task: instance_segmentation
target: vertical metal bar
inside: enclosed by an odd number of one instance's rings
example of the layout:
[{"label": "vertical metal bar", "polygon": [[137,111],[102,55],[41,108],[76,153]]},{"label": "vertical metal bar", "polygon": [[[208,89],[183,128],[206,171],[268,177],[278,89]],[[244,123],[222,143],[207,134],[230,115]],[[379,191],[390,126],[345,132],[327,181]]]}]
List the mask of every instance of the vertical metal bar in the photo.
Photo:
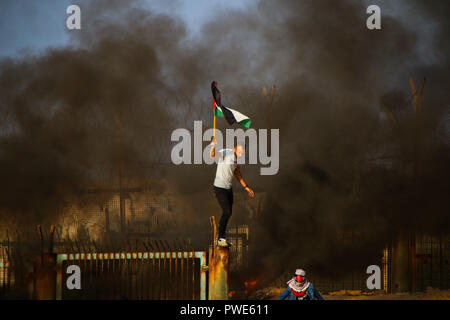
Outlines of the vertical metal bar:
[{"label": "vertical metal bar", "polygon": [[149,263],[148,265],[149,257],[149,251],[147,246],[143,240],[142,242],[143,247],[142,254],[142,278],[141,285],[142,299],[148,299],[148,275],[149,267],[148,269]]},{"label": "vertical metal bar", "polygon": [[184,256],[184,252],[181,252],[181,261],[180,259],[181,264],[180,269],[181,273],[180,275],[181,281],[181,285],[180,289],[181,293],[181,299],[183,300],[185,299],[184,290]]},{"label": "vertical metal bar", "polygon": [[175,295],[175,299],[179,300],[178,299],[179,297],[178,274],[178,257],[179,253],[175,243],[174,247],[175,247],[176,252],[175,253],[175,269],[174,273],[175,277],[175,291],[176,289]]},{"label": "vertical metal bar", "polygon": [[171,287],[170,272],[171,264],[170,247],[167,241],[164,242],[165,246],[165,252],[166,258],[165,256],[166,265],[165,270],[166,290],[166,300],[170,300],[170,291]]},{"label": "vertical metal bar", "polygon": [[194,301],[196,297],[195,296],[195,254],[194,249],[191,244],[191,248],[192,266],[192,298]]},{"label": "vertical metal bar", "polygon": [[125,276],[120,277],[123,279],[125,288],[125,295],[122,295],[122,297],[131,298],[130,296],[132,293],[132,274],[131,270],[132,266],[131,263],[132,263],[131,259],[128,259],[128,253],[123,253],[122,256],[125,260],[120,264],[122,269],[120,270],[124,270],[126,267]]},{"label": "vertical metal bar", "polygon": [[7,291],[11,290],[10,289],[11,273],[11,266],[12,262],[10,248],[10,242],[8,229],[6,230],[7,238],[7,277]]},{"label": "vertical metal bar", "polygon": [[[89,251],[86,255],[86,261],[87,265],[86,267],[87,271],[88,271],[86,276],[87,280],[87,285],[88,294],[92,294],[92,293],[91,287],[93,287],[92,282],[93,282],[92,267],[92,258],[93,260],[92,253],[91,254],[92,250],[90,244],[88,250]],[[92,298],[92,296],[89,297]]]},{"label": "vertical metal bar", "polygon": [[[106,276],[104,272],[104,265],[103,254],[101,253],[98,254],[98,258],[96,261],[96,279],[99,279],[100,281],[100,285],[103,287],[105,287],[107,282],[105,281],[104,281]],[[96,298],[100,300],[100,296]],[[100,271],[101,269],[101,273]]]},{"label": "vertical metal bar", "polygon": [[136,299],[138,300],[142,300],[143,298],[143,294],[142,289],[141,291],[143,280],[142,265],[143,259],[143,253],[141,252],[136,252],[136,291],[137,295]]},{"label": "vertical metal bar", "polygon": [[5,271],[6,265],[5,267],[6,263],[4,256],[4,248],[2,244],[1,249],[1,258],[2,266],[1,264],[2,280],[2,290],[4,294],[6,290],[5,281],[6,272]]},{"label": "vertical metal bar", "polygon": [[56,300],[62,300],[62,268],[63,260],[67,260],[67,257],[63,257],[67,255],[62,254],[58,254],[56,260]]},{"label": "vertical metal bar", "polygon": [[445,287],[444,282],[445,282],[443,274],[443,259],[442,240],[442,235],[440,232],[439,237],[439,285],[440,289],[444,289]]},{"label": "vertical metal bar", "polygon": [[146,279],[145,270],[145,261],[144,257],[145,257],[144,253],[144,249],[142,247],[140,255],[141,254],[140,259],[141,257],[140,264],[140,284],[139,282],[140,288],[140,299],[143,300],[145,299],[144,285],[145,277]]},{"label": "vertical metal bar", "polygon": [[190,284],[189,277],[190,271],[189,273],[190,266],[189,251],[186,240],[183,245],[183,246],[185,258],[185,277],[184,282],[185,280],[185,299],[190,299]]},{"label": "vertical metal bar", "polygon": [[144,288],[145,271],[144,266],[144,252],[145,251],[141,250],[141,282],[140,280],[141,288],[141,299],[143,300],[145,299]]},{"label": "vertical metal bar", "polygon": [[[110,283],[110,270],[109,265],[110,267],[109,261],[109,257],[108,253],[103,253],[102,256],[102,274],[104,275],[103,277],[105,284],[108,283]],[[111,299],[111,294],[112,290],[108,290],[108,294],[106,298]]]},{"label": "vertical metal bar", "polygon": [[[122,252],[119,254],[118,265],[118,271],[117,275],[119,279],[120,286],[119,293],[119,299],[123,299],[126,296],[128,296],[128,286],[129,288],[128,273],[129,268],[128,263],[128,262],[126,258],[127,253]],[[122,249],[121,251],[123,251],[123,247]]]},{"label": "vertical metal bar", "polygon": [[[121,300],[124,296],[128,296],[129,284],[129,262],[126,258],[127,253],[124,256],[122,252],[120,255],[119,263],[120,269],[118,276],[120,277],[121,288],[120,292],[121,294]],[[121,260],[122,257],[125,257],[124,261]],[[123,294],[124,291],[125,294]]]},{"label": "vertical metal bar", "polygon": [[[133,279],[135,270],[133,255],[134,254],[130,253],[129,266],[130,264],[129,279],[129,292],[130,290],[129,297],[131,299],[133,299],[134,289],[134,283]],[[128,254],[127,255],[128,257]]]},{"label": "vertical metal bar", "polygon": [[188,246],[188,242],[186,240],[185,244],[186,260],[186,295],[187,299],[191,299],[191,283],[190,278],[191,270],[191,266],[190,251]]},{"label": "vertical metal bar", "polygon": [[169,282],[168,280],[169,286],[169,294],[168,299],[172,300],[173,298],[173,285],[172,287],[173,282],[172,265],[172,249],[170,245],[171,244],[168,244],[169,252]]},{"label": "vertical metal bar", "polygon": [[416,240],[415,235],[416,234],[412,233],[410,239],[410,247],[411,253],[410,251],[411,259],[410,257],[411,265],[411,286],[410,290],[413,292],[417,291],[416,290]]},{"label": "vertical metal bar", "polygon": [[187,287],[186,293],[187,299],[191,299],[191,283],[190,279],[191,271],[191,266],[192,268],[191,262],[189,246],[187,241],[186,240],[184,246],[185,244],[186,258],[186,289]]},{"label": "vertical metal bar", "polygon": [[136,287],[135,277],[136,269],[135,258],[134,253],[131,253],[130,260],[130,280],[131,288],[130,299],[135,299]]},{"label": "vertical metal bar", "polygon": [[40,247],[41,253],[40,251],[41,257],[41,264],[43,267],[44,261],[44,250],[43,246],[44,246],[43,242],[43,238],[42,229],[40,225],[37,226],[37,227],[40,239]]},{"label": "vertical metal bar", "polygon": [[156,239],[155,243],[157,247],[158,251],[157,256],[158,254],[158,279],[159,277],[158,286],[159,288],[158,293],[158,299],[161,299],[162,293],[162,287],[161,270],[161,249],[157,240]]},{"label": "vertical metal bar", "polygon": [[162,295],[163,293],[162,299],[167,300],[168,282],[167,278],[168,280],[167,264],[168,260],[166,248],[164,248],[164,252],[163,254],[164,260],[162,271],[163,292]]},{"label": "vertical metal bar", "polygon": [[162,274],[160,275],[163,287],[162,294],[163,296],[160,298],[167,300],[167,286],[168,288],[167,279],[167,250],[165,246],[164,247],[164,243],[161,239],[161,246],[164,252],[164,262],[162,270]]},{"label": "vertical metal bar", "polygon": [[433,271],[432,273],[433,267],[433,240],[430,235],[430,276],[430,280],[429,285],[432,286],[433,286]]},{"label": "vertical metal bar", "polygon": [[151,251],[147,250],[147,254],[146,265],[147,265],[146,270],[146,287],[145,285],[146,297],[148,299],[150,299],[150,279],[151,275],[150,270],[150,252]]},{"label": "vertical metal bar", "polygon": [[133,262],[133,270],[132,275],[134,286],[133,284],[134,290],[133,295],[133,299],[136,300],[138,299],[139,290],[138,281],[137,281],[139,273],[138,262],[138,258],[137,252],[133,252],[131,257]]},{"label": "vertical metal bar", "polygon": [[138,278],[139,272],[138,257],[138,253],[136,252],[132,254],[136,255],[135,256],[134,262],[135,264],[135,271],[133,277],[134,275],[135,290],[135,294],[133,298],[136,300],[137,299],[139,299],[139,289]]},{"label": "vertical metal bar", "polygon": [[424,246],[423,235],[421,235],[420,240],[421,258],[420,262],[421,268],[421,291],[423,291],[425,287],[424,286],[424,271],[425,267],[424,264],[426,260],[423,255],[424,251]]},{"label": "vertical metal bar", "polygon": [[114,254],[112,253],[110,254],[109,255],[109,262],[111,265],[110,275],[113,285],[112,295],[112,299],[115,299],[116,297],[116,288],[117,284],[115,272],[116,267],[115,264]]},{"label": "vertical metal bar", "polygon": [[122,277],[123,266],[121,263],[121,250],[120,249],[119,253],[114,254],[113,261],[114,261],[115,269],[115,277],[117,280],[118,285],[118,289],[116,294],[116,298],[120,299],[122,293],[124,289],[123,276]]},{"label": "vertical metal bar", "polygon": [[118,254],[117,253],[113,254],[113,267],[115,268],[113,274],[115,281],[113,282],[117,283],[117,287],[116,288],[117,290],[115,295],[115,299],[120,299],[120,296],[123,291],[123,280],[121,274],[122,270],[122,266],[120,262],[120,260],[122,248],[120,248],[120,250]]},{"label": "vertical metal bar", "polygon": [[206,286],[207,288],[206,281],[206,275],[207,261],[206,252],[202,252],[201,254],[200,261],[200,299],[202,300],[206,300]]},{"label": "vertical metal bar", "polygon": [[156,293],[156,276],[155,278],[156,271],[155,273],[156,265],[156,253],[154,249],[153,248],[152,255],[153,255],[152,262],[152,268],[151,287],[152,299],[155,299]]},{"label": "vertical metal bar", "polygon": [[[92,285],[92,264],[91,262],[92,256],[90,252],[86,254],[86,262],[87,264],[86,269],[87,275],[85,275],[87,284],[85,288],[85,291],[87,287],[88,293],[88,294],[92,292],[90,289]],[[91,251],[90,248],[89,246],[89,251]]]},{"label": "vertical metal bar", "polygon": [[81,252],[79,246],[78,248],[78,265],[80,268],[80,270],[82,266],[81,259]]},{"label": "vertical metal bar", "polygon": [[190,276],[190,267],[191,269],[190,261],[189,250],[187,241],[185,241],[184,244],[184,248],[186,256],[186,268],[185,272],[186,290],[186,299],[190,299]]},{"label": "vertical metal bar", "polygon": [[[128,254],[128,252],[125,257],[126,257],[127,261],[128,276],[128,282],[127,280],[128,286],[128,291],[127,298],[132,299],[133,295],[133,289],[134,291],[133,284],[133,276],[134,270],[132,253]],[[129,260],[128,258],[129,256]]]},{"label": "vertical metal bar", "polygon": [[[112,278],[111,268],[112,269],[110,258],[110,254],[109,253],[105,253],[107,254],[104,254],[104,258],[106,263],[107,275],[107,283],[112,283],[113,279]],[[109,290],[109,299],[113,299],[113,290]],[[113,285],[114,287],[114,284]]]},{"label": "vertical metal bar", "polygon": [[[109,261],[108,257],[109,257],[108,253],[104,253],[103,255],[102,253],[102,274],[104,275],[103,279],[104,278],[105,283],[110,283],[110,274],[109,265]],[[109,296],[110,298],[110,292],[113,290],[108,290]],[[106,268],[106,272],[105,270]]]},{"label": "vertical metal bar", "polygon": [[[117,277],[118,275],[120,286],[121,284],[119,291],[119,299],[124,299],[122,298],[128,295],[129,280],[128,282],[128,271],[129,269],[128,262],[126,259],[126,253],[121,252],[119,255],[118,266],[118,272]],[[124,258],[124,261],[122,261],[122,258]],[[123,247],[122,250],[120,251],[123,251]]]},{"label": "vertical metal bar", "polygon": [[[96,250],[95,256],[95,260],[94,271],[95,269],[94,275],[94,279],[95,283],[99,283],[99,274],[98,270],[99,266],[99,254],[97,253],[98,251]],[[97,299],[100,297],[96,296],[96,300]],[[103,288],[104,286],[100,284]]]},{"label": "vertical metal bar", "polygon": [[82,274],[84,274],[84,278],[83,276],[82,279],[84,286],[83,286],[86,290],[87,276],[86,278],[87,268],[87,261],[86,257],[87,253],[84,253],[83,255],[84,265],[83,269]]},{"label": "vertical metal bar", "polygon": [[[76,253],[72,253],[68,255],[68,257],[67,261],[66,266],[74,264],[76,264]],[[62,299],[64,299],[64,287],[63,287],[62,288]],[[64,265],[65,264],[62,264],[62,268]],[[62,287],[63,285],[62,283]]]},{"label": "vertical metal bar", "polygon": [[119,253],[115,254],[114,255],[114,261],[116,269],[115,274],[116,281],[118,285],[118,289],[116,295],[116,299],[120,299],[123,297],[123,293],[126,289],[126,273],[124,263],[122,263],[121,258],[122,260],[122,255],[123,247],[120,247],[120,249]]}]

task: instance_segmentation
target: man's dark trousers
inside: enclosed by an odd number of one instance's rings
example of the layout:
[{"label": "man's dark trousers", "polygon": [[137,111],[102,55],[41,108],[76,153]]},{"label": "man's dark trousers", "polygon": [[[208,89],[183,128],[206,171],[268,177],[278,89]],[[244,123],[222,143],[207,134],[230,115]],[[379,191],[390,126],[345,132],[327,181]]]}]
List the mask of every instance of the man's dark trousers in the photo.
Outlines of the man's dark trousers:
[{"label": "man's dark trousers", "polygon": [[225,238],[226,234],[226,227],[229,220],[232,214],[233,197],[233,193],[232,188],[228,189],[221,188],[214,186],[214,191],[217,199],[222,209],[222,215],[219,224],[218,238]]}]

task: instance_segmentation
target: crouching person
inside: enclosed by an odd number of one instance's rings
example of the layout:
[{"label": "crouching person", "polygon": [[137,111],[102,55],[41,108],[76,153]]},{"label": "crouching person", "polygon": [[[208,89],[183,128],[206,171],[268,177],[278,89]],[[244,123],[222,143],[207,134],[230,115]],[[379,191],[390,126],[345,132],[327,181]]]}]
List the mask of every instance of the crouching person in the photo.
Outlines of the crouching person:
[{"label": "crouching person", "polygon": [[284,292],[280,296],[277,300],[283,300],[287,298],[290,300],[324,300],[317,290],[315,288],[312,283],[311,283],[305,278],[306,272],[302,269],[296,269],[294,277],[287,282],[288,286]]}]

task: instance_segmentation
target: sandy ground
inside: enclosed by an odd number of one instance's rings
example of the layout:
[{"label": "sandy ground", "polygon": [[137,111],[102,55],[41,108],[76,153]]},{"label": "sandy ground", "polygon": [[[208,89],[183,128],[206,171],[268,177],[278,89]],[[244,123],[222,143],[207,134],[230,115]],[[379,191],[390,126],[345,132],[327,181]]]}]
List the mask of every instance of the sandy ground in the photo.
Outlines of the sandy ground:
[{"label": "sandy ground", "polygon": [[[358,290],[343,290],[321,295],[327,300],[450,300],[450,290],[441,290],[428,287],[425,292],[393,294],[385,294],[382,290],[368,293],[362,293]],[[252,295],[251,299],[267,299],[272,300],[277,299],[279,295],[283,292],[285,288],[270,287],[256,292]]]}]

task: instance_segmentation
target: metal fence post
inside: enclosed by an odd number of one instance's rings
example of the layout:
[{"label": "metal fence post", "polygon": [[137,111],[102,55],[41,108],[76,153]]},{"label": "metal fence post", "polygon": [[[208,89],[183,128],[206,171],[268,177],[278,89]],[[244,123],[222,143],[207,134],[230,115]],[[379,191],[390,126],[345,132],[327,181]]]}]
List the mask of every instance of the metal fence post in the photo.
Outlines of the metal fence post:
[{"label": "metal fence post", "polygon": [[217,228],[214,215],[210,219],[212,230],[212,238],[213,243],[211,253],[209,259],[209,300],[228,300],[228,284],[229,262],[229,249],[220,247],[215,243],[216,237]]}]

